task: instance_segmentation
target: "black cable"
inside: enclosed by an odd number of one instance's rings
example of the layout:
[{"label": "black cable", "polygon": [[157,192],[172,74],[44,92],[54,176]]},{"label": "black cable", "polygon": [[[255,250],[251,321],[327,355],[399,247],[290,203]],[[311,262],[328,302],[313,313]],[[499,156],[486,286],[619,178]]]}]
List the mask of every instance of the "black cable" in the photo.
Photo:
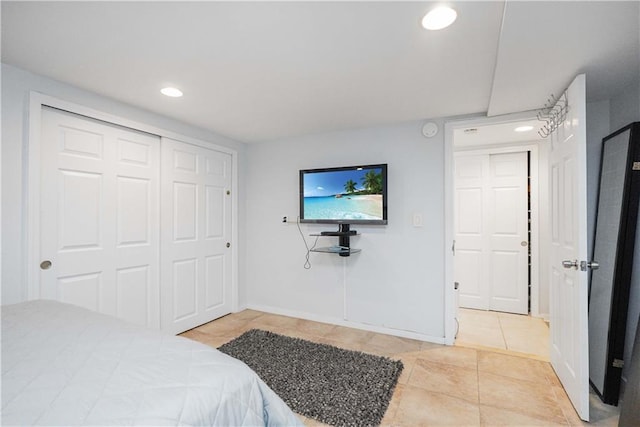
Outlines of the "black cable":
[{"label": "black cable", "polygon": [[456,331],[454,337],[454,339],[456,339],[458,335],[460,327],[459,321],[456,316],[454,319],[456,322]]},{"label": "black cable", "polygon": [[304,234],[301,229],[299,219],[301,218],[298,216],[296,220],[296,223],[306,249],[305,262],[303,266],[306,269],[311,269],[310,254],[310,253],[315,247],[317,243],[319,236],[316,236],[314,243],[310,249],[308,245],[305,237]]}]

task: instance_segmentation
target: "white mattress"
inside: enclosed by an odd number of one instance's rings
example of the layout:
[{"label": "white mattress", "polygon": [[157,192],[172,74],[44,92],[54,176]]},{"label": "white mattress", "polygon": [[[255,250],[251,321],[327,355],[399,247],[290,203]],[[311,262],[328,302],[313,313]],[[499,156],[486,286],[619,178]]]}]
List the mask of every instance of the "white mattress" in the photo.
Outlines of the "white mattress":
[{"label": "white mattress", "polygon": [[132,325],[108,316],[59,302],[38,300],[2,307],[2,425],[220,425],[229,426],[252,425],[301,425],[297,418],[280,398],[245,364],[203,344]]}]

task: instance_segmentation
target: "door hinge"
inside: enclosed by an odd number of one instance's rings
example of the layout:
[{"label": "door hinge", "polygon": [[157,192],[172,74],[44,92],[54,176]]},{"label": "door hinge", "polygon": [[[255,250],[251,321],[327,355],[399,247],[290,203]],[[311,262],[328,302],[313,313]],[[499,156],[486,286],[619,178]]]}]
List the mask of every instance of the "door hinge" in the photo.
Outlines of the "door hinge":
[{"label": "door hinge", "polygon": [[624,360],[616,359],[614,359],[612,365],[615,368],[623,368],[624,366]]}]

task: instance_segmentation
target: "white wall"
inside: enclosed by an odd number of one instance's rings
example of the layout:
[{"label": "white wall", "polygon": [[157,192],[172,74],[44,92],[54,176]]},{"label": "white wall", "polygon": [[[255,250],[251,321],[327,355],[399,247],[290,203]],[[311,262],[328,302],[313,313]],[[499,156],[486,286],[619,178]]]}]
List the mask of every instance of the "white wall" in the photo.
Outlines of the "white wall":
[{"label": "white wall", "polygon": [[[314,135],[248,146],[247,191],[247,289],[249,306],[309,318],[339,323],[345,319],[354,326],[370,325],[413,332],[433,340],[444,338],[444,290],[443,135],[441,130],[432,140],[421,135],[421,121],[404,124]],[[352,245],[363,251],[345,259],[333,254],[311,253],[312,269],[304,270],[305,248],[296,225],[281,225],[281,216],[286,215],[293,219],[298,215],[299,169],[342,166],[375,163],[388,163],[388,210],[389,224],[385,226],[352,226],[362,234],[352,238]],[[313,241],[308,233],[338,229],[333,225],[302,224],[301,228],[308,241]],[[422,214],[425,226],[417,228],[412,225],[413,213]],[[337,244],[336,238],[322,237],[321,245]]]},{"label": "white wall", "polygon": [[[28,126],[27,116],[29,91],[34,91],[152,126],[234,149],[238,152],[239,162],[239,198],[240,224],[244,223],[244,193],[245,145],[204,130],[88,92],[54,80],[39,76],[9,65],[2,64],[1,74],[2,84],[2,264],[2,304],[8,304],[26,300],[27,292],[24,277],[24,253],[25,247],[23,239],[26,223],[26,187],[25,150],[27,146]],[[244,256],[243,251],[244,230],[240,228],[239,278],[240,298],[241,305],[247,299],[243,287]]]},{"label": "white wall", "polygon": [[549,155],[550,147],[548,141],[543,141],[538,144],[539,152],[539,163],[538,167],[539,185],[539,197],[538,201],[539,209],[539,258],[538,315],[546,319],[550,318],[550,285],[548,272],[551,270],[550,265],[550,253],[544,249],[549,248],[551,243],[550,212],[550,198],[549,191],[550,187],[549,174]]},{"label": "white wall", "polygon": [[640,121],[640,78],[637,78],[635,82],[630,85],[619,94],[610,100],[610,128],[612,132],[635,121]]},{"label": "white wall", "polygon": [[602,139],[610,134],[610,100],[600,101],[601,102],[588,103],[586,107],[587,155],[587,198],[588,256],[592,256],[595,231],[595,222],[597,210],[597,206],[600,172],[602,148]]}]

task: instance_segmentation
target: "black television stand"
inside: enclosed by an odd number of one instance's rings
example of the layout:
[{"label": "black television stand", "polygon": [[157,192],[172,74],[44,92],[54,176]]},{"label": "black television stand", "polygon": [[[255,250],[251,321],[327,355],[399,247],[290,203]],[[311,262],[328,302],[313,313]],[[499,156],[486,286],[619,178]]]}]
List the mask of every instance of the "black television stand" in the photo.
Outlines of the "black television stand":
[{"label": "black television stand", "polygon": [[339,237],[338,246],[312,249],[315,252],[336,253],[343,257],[350,256],[350,254],[360,252],[360,249],[352,249],[350,246],[350,237],[358,234],[356,230],[350,230],[350,224],[339,224],[338,231],[323,231],[319,234],[315,234],[315,236],[332,236]]}]

